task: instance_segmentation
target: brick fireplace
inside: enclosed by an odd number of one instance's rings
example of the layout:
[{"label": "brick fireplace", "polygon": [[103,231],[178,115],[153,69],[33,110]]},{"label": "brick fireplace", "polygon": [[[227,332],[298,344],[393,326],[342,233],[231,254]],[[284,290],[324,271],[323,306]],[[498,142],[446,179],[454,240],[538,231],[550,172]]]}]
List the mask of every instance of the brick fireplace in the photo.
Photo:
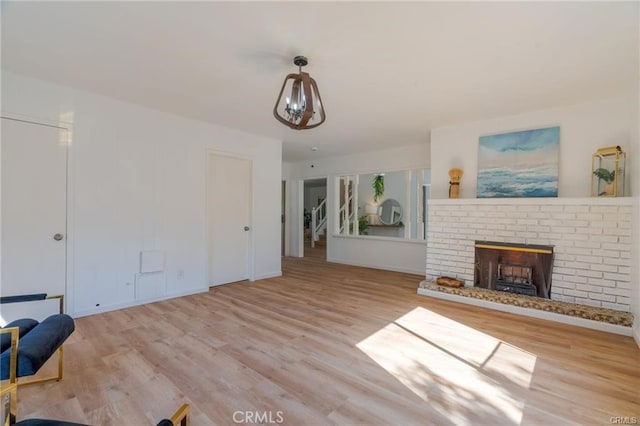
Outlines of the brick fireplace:
[{"label": "brick fireplace", "polygon": [[[429,201],[429,212],[426,271],[427,280],[432,280],[443,275],[455,277],[464,281],[466,286],[482,286],[476,278],[476,242],[551,247],[554,253],[549,282],[553,283],[548,293],[549,299],[629,312],[631,296],[631,226],[632,206],[630,198],[603,198],[458,199],[435,199]],[[517,281],[527,276],[527,271],[517,269],[524,263],[520,260],[506,259],[500,265],[504,276],[504,268],[511,266],[511,281]],[[494,280],[490,285],[496,285],[498,274],[498,261],[490,273]],[[517,266],[514,278],[513,266]]]}]

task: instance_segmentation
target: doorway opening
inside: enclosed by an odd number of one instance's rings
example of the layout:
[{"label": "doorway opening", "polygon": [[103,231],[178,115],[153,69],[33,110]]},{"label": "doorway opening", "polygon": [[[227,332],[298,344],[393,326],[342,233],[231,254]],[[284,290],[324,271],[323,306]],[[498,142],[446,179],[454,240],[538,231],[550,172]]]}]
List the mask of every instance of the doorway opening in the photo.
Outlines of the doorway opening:
[{"label": "doorway opening", "polygon": [[305,179],[304,181],[303,214],[303,229],[304,257],[311,257],[326,260],[327,240],[327,178]]}]

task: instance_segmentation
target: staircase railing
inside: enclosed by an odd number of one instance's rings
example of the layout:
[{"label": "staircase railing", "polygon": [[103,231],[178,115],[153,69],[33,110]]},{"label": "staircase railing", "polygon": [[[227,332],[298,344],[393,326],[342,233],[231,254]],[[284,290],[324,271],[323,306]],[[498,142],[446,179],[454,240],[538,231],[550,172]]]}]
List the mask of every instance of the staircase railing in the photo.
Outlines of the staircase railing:
[{"label": "staircase railing", "polygon": [[313,207],[311,213],[311,229],[312,233],[311,240],[311,248],[315,247],[315,242],[319,240],[320,234],[326,227],[327,220],[326,203],[326,198],[317,207]]},{"label": "staircase railing", "polygon": [[339,212],[340,221],[339,234],[343,234],[346,226],[348,226],[353,218],[355,212],[351,211],[349,214],[349,206],[351,205],[353,196],[350,188],[344,202],[340,207]]}]

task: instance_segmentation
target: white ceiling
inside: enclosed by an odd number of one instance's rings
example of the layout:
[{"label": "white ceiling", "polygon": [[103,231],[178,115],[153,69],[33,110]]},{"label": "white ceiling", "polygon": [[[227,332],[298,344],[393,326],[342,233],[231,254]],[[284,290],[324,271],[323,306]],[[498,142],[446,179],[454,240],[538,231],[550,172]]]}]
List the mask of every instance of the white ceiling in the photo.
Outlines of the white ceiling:
[{"label": "white ceiling", "polygon": [[[429,141],[429,128],[616,95],[628,91],[638,75],[638,2],[616,3],[504,3],[259,2],[98,2],[39,3],[2,1],[2,67],[15,72],[193,118],[284,140],[284,161],[295,161]],[[276,122],[271,112],[285,75],[296,70],[291,58],[299,54],[309,57],[307,71],[316,79],[327,111],[327,122],[314,130],[294,131]]]}]

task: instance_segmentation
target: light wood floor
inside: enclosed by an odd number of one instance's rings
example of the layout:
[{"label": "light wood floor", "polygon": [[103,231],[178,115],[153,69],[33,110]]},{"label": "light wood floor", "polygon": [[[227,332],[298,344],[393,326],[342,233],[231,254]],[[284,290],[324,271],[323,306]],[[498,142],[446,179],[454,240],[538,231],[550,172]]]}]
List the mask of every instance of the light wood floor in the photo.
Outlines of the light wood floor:
[{"label": "light wood floor", "polygon": [[310,241],[304,241],[304,258],[312,258],[326,260],[326,245],[325,241],[320,241],[314,245],[316,247],[311,247]]},{"label": "light wood floor", "polygon": [[20,389],[19,418],[39,416],[103,425],[146,425],[171,414],[183,401],[192,404],[192,425],[234,424],[234,411],[271,412],[271,420],[296,425],[364,424],[368,425],[451,424],[494,425],[527,424],[609,424],[612,416],[640,416],[640,351],[630,338],[433,299],[416,295],[419,276],[324,263],[316,259],[285,259],[283,277],[255,282],[226,285],[203,294],[77,319],[77,330],[65,346],[65,377],[61,382]]}]

